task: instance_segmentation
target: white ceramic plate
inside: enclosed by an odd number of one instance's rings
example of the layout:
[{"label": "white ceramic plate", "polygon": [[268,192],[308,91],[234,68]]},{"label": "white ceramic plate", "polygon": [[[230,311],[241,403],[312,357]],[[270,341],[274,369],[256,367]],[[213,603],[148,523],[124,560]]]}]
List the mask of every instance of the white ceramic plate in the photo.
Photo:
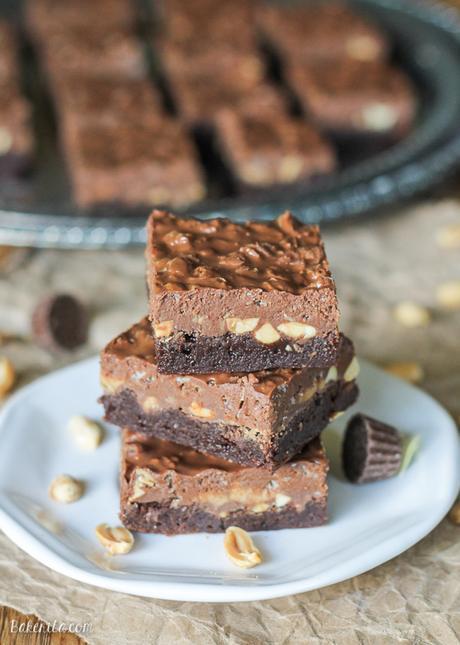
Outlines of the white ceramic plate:
[{"label": "white ceramic plate", "polygon": [[[0,419],[0,527],[19,547],[50,568],[80,581],[121,592],[165,599],[217,602],[246,601],[276,597],[311,590],[343,580],[368,570],[394,557],[417,542],[438,524],[455,499],[459,486],[459,444],[455,425],[446,412],[429,396],[365,363],[360,376],[361,399],[355,408],[395,425],[404,432],[421,434],[421,450],[406,472],[389,481],[359,486],[346,483],[341,476],[336,454],[332,454],[333,472],[330,478],[330,523],[324,527],[257,533],[255,538],[265,557],[262,566],[246,571],[234,567],[224,554],[222,535],[160,536],[138,536],[134,550],[129,555],[112,558],[104,554],[94,535],[94,528],[100,521],[118,525],[118,430],[107,428],[107,438],[95,453],[82,453],[74,446],[66,428],[69,417],[77,413],[100,419],[98,372],[98,360],[92,359],[59,371],[38,380],[15,395],[4,409]],[[74,505],[62,506],[48,500],[47,489],[50,481],[61,472],[71,474],[88,482],[86,495]],[[341,431],[352,410],[327,432]]]}]

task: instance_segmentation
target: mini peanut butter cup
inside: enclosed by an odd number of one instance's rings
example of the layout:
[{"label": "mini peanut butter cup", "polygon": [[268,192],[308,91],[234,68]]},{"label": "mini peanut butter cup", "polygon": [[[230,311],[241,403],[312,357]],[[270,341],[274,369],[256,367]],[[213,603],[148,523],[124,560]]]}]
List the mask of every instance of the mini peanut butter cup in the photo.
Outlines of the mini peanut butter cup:
[{"label": "mini peanut butter cup", "polygon": [[395,428],[363,414],[356,414],[349,422],[346,429],[343,447],[343,466],[346,477],[351,483],[365,483],[387,479],[397,474],[400,470],[402,454],[402,442],[400,433]]},{"label": "mini peanut butter cup", "polygon": [[33,312],[32,321],[32,333],[38,345],[51,350],[72,350],[85,343],[87,339],[88,329],[88,317],[86,307],[77,299],[73,296],[68,294],[55,294],[47,297],[40,301]]}]

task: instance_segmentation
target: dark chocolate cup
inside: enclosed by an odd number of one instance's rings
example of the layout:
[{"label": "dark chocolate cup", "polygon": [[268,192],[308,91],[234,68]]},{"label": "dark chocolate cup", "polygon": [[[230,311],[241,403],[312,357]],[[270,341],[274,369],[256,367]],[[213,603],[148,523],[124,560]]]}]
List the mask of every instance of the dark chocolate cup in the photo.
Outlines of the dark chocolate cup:
[{"label": "dark chocolate cup", "polygon": [[346,429],[343,447],[343,466],[346,477],[351,483],[366,483],[390,478],[398,473],[401,465],[402,451],[402,445],[400,433],[396,429],[377,420],[362,414],[356,414],[349,422]]}]

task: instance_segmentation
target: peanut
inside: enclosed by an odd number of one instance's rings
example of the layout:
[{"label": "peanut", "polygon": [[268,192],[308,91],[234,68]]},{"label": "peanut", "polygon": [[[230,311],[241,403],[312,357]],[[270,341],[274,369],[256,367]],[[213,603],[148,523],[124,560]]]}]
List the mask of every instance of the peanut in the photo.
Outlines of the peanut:
[{"label": "peanut", "polygon": [[123,527],[111,527],[104,523],[97,525],[95,530],[98,540],[107,550],[112,555],[126,554],[131,550],[134,544],[134,538],[131,532],[127,529]]},{"label": "peanut", "polygon": [[154,328],[155,336],[159,338],[166,337],[172,334],[173,326],[173,321],[169,320],[168,321],[164,321],[154,324]]},{"label": "peanut", "polygon": [[12,388],[15,382],[16,378],[15,371],[13,365],[9,359],[5,357],[0,357],[0,399],[7,395]]},{"label": "peanut", "polygon": [[262,562],[262,556],[260,552],[255,546],[252,539],[248,533],[239,527],[232,526],[227,528],[224,539],[224,547],[227,555],[233,563],[242,568],[251,568],[258,565]]},{"label": "peanut", "polygon": [[449,518],[452,523],[456,525],[460,525],[460,502],[457,502],[452,508],[449,513]]},{"label": "peanut", "polygon": [[213,411],[205,407],[194,401],[193,401],[189,408],[191,414],[202,418],[212,418],[214,415]]},{"label": "peanut", "polygon": [[257,341],[264,344],[271,344],[276,342],[280,339],[280,335],[270,323],[266,323],[256,331],[254,335]]},{"label": "peanut", "polygon": [[460,309],[460,280],[455,281],[451,281],[441,284],[438,288],[436,294],[438,303],[443,307],[447,309]]},{"label": "peanut", "polygon": [[439,247],[449,249],[460,248],[460,223],[454,223],[441,228],[437,232],[436,237],[436,241]]},{"label": "peanut", "polygon": [[395,363],[390,363],[384,366],[385,371],[411,383],[418,383],[424,378],[424,372],[422,366],[415,362],[393,362]]},{"label": "peanut", "polygon": [[424,307],[416,303],[409,301],[405,301],[398,304],[394,309],[394,316],[397,321],[404,326],[410,328],[414,328],[428,325],[431,318],[429,311]]},{"label": "peanut", "polygon": [[288,504],[291,500],[291,498],[284,494],[280,493],[276,495],[275,501],[275,505],[278,509]]},{"label": "peanut", "polygon": [[104,432],[101,426],[95,422],[83,416],[74,416],[69,421],[68,428],[79,448],[86,451],[94,451],[101,443],[104,436]]},{"label": "peanut", "polygon": [[50,485],[49,490],[49,494],[50,498],[57,502],[68,504],[76,501],[82,497],[84,490],[83,483],[68,475],[63,474],[55,478]]},{"label": "peanut", "polygon": [[259,322],[259,318],[250,318],[242,319],[234,317],[225,319],[226,326],[228,331],[235,334],[242,334],[253,331],[256,327]]},{"label": "peanut", "polygon": [[313,338],[316,334],[316,329],[312,326],[304,323],[298,322],[287,322],[281,324],[277,326],[278,331],[287,336],[294,339],[308,339]]},{"label": "peanut", "polygon": [[360,372],[360,367],[358,359],[355,357],[353,357],[344,374],[344,380],[347,382],[354,380],[357,378]]}]

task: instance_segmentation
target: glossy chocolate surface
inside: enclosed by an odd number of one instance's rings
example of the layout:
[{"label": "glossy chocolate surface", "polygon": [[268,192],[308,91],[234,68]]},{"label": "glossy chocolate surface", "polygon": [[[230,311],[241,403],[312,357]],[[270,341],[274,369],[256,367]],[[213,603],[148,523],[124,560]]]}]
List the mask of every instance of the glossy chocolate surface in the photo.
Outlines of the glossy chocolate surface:
[{"label": "glossy chocolate surface", "polygon": [[154,284],[157,288],[172,291],[183,291],[199,288],[225,289],[258,288],[267,291],[285,291],[296,295],[306,289],[332,288],[333,284],[318,227],[303,225],[287,212],[283,214],[274,222],[250,222],[238,224],[225,219],[217,219],[202,221],[194,219],[181,219],[163,211],[154,211],[149,220],[147,254],[155,273]]}]

